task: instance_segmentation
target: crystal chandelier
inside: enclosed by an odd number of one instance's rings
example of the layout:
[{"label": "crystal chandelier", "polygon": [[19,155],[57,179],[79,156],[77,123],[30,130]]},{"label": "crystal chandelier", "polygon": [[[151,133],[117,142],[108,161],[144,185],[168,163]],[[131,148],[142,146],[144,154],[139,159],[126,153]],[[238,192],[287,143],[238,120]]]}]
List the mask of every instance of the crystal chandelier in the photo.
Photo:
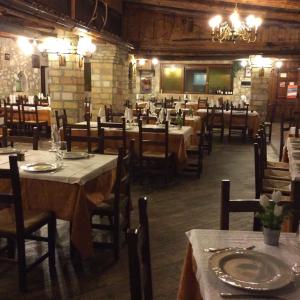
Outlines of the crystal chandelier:
[{"label": "crystal chandelier", "polygon": [[231,41],[235,43],[237,41],[255,42],[257,35],[257,31],[259,27],[262,23],[262,19],[253,15],[249,15],[243,22],[240,18],[236,4],[234,11],[229,18],[230,22],[225,21],[223,22],[221,15],[217,15],[213,17],[209,20],[209,25],[212,30],[212,41],[214,42],[218,41],[221,43],[224,41]]}]

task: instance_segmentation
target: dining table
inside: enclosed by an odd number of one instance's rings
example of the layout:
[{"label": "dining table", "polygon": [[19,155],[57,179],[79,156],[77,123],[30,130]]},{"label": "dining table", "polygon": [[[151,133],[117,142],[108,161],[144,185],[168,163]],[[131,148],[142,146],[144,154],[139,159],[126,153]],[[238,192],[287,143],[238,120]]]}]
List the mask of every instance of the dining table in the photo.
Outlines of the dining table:
[{"label": "dining table", "polygon": [[[56,153],[42,150],[29,150],[25,152],[25,161],[18,162],[21,182],[22,201],[24,209],[43,211],[53,211],[57,219],[69,221],[71,225],[70,240],[72,244],[79,253],[83,259],[93,256],[92,230],[90,222],[91,214],[92,209],[106,200],[111,192],[115,181],[117,162],[117,155],[107,155],[93,154],[84,159],[69,160],[65,159],[59,163],[59,167],[53,171],[47,172],[29,172],[23,169],[25,165],[36,163],[46,162],[47,163],[56,164]],[[0,157],[0,168],[5,169],[9,168],[9,156],[2,154]],[[0,181],[0,190],[7,191],[11,188],[9,181]],[[0,213],[8,213],[4,209]]]},{"label": "dining table", "polygon": [[[221,230],[193,229],[185,233],[188,241],[187,250],[183,266],[178,292],[177,300],[215,300],[226,299],[221,297],[221,293],[234,295],[231,299],[258,299],[257,293],[261,299],[267,299],[267,295],[272,295],[288,300],[296,300],[300,299],[300,281],[298,277],[294,276],[292,269],[297,262],[297,273],[300,265],[300,246],[299,237],[294,233],[281,233],[279,246],[271,246],[264,243],[263,232],[245,231]],[[273,263],[273,269],[267,269],[263,267],[261,261],[256,264],[248,265],[247,255],[257,255],[266,254],[272,256],[267,258],[271,263],[275,257],[275,262],[279,260],[281,265],[283,262],[288,272],[287,276],[292,277],[292,280],[287,285],[275,290],[264,287],[265,291],[253,291],[233,286],[227,283],[233,279],[228,275],[224,277],[227,282],[220,280],[210,266],[210,262],[216,254],[226,250],[227,247],[236,252],[244,261],[237,263],[236,274],[236,278],[246,276],[255,279],[260,276],[269,277],[268,272],[273,272],[276,267],[276,263]],[[230,269],[226,265],[226,252],[224,258],[220,263],[225,273]],[[206,252],[208,248],[220,248],[220,252]],[[249,246],[255,246],[254,250],[241,250]],[[277,272],[274,276],[280,280],[280,276],[284,276],[287,274],[281,274],[277,276]],[[268,285],[268,279],[264,282]],[[277,299],[269,297],[268,299]]]},{"label": "dining table", "polygon": [[[175,153],[176,161],[179,166],[184,164],[187,159],[187,155],[186,150],[191,143],[194,132],[192,126],[183,126],[179,128],[173,125],[170,125],[169,130],[169,151]],[[139,150],[139,128],[137,124],[133,123],[134,124],[126,124],[126,130],[127,140],[128,142],[133,139],[135,140],[135,152],[138,156]],[[91,135],[98,135],[97,122],[90,122],[91,130]],[[147,133],[145,138],[164,138],[162,133]],[[115,134],[119,135],[120,130],[109,128],[105,128],[104,134]],[[72,134],[77,135],[84,135],[86,130],[82,129],[72,129]],[[111,141],[108,148],[116,148],[120,147],[120,144],[116,143],[116,141]],[[164,128],[160,125],[154,124],[142,125],[150,128]],[[86,125],[86,121],[77,123],[77,124],[82,125]]]},{"label": "dining table", "polygon": [[[248,111],[248,131],[249,131],[248,135],[253,137],[254,138],[259,128],[260,122],[260,115],[255,111]],[[225,128],[229,128],[230,117],[231,111],[229,110],[224,110],[224,122]],[[202,118],[206,118],[207,114],[207,109],[205,108],[201,108],[197,110],[196,114],[200,116]],[[233,111],[233,115],[239,115],[245,114],[245,112],[237,111]],[[215,114],[221,113],[221,110],[215,109]]]}]

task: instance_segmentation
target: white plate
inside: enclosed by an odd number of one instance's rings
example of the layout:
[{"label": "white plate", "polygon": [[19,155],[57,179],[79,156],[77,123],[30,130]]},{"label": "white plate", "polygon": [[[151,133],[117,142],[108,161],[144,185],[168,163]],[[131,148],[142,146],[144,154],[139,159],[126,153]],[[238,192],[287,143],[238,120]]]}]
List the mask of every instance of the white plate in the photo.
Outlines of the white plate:
[{"label": "white plate", "polygon": [[3,147],[5,148],[0,148],[0,155],[10,154],[14,154],[20,152],[16,149],[11,147]]},{"label": "white plate", "polygon": [[294,275],[290,268],[285,263],[273,256],[255,251],[247,250],[228,250],[215,253],[209,260],[209,266],[220,280],[230,285],[247,290],[260,291],[266,291],[279,289],[291,283],[294,279]]},{"label": "white plate", "polygon": [[36,163],[32,163],[21,166],[22,170],[29,172],[48,172],[55,171],[58,167],[58,165],[54,163],[38,162]]},{"label": "white plate", "polygon": [[84,159],[89,158],[89,154],[85,152],[66,152],[64,155],[64,159]]}]

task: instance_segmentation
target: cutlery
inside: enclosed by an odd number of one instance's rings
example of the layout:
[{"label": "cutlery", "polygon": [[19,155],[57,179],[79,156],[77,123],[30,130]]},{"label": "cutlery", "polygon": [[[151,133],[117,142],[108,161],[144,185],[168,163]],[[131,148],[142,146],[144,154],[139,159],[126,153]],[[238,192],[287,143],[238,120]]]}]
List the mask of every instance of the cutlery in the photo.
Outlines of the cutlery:
[{"label": "cutlery", "polygon": [[235,299],[240,298],[257,299],[264,299],[285,300],[285,298],[279,297],[274,295],[266,294],[241,294],[223,293],[221,291],[220,295],[222,298]]},{"label": "cutlery", "polygon": [[245,248],[237,247],[232,247],[216,248],[204,248],[203,251],[206,252],[215,252],[227,250],[233,249],[244,250],[251,250],[255,248],[255,246],[253,245]]}]

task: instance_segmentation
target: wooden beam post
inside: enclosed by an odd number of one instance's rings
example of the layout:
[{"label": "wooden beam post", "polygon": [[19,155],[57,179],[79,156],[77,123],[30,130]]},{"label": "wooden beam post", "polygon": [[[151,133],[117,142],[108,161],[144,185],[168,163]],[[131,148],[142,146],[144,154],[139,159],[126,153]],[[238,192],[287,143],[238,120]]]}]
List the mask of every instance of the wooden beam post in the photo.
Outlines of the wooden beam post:
[{"label": "wooden beam post", "polygon": [[71,18],[74,19],[76,18],[76,0],[70,0],[71,2]]}]

